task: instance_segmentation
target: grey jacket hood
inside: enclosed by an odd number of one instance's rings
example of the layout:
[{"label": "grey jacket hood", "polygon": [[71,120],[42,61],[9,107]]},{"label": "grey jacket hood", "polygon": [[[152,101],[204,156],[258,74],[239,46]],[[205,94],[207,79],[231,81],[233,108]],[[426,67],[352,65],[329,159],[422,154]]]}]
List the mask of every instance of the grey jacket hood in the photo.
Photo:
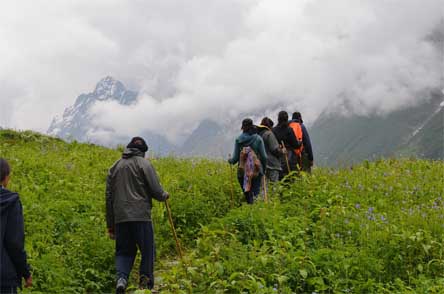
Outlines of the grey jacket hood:
[{"label": "grey jacket hood", "polygon": [[134,156],[136,156],[145,157],[145,153],[136,148],[125,148],[125,149],[122,154],[122,158],[130,158]]},{"label": "grey jacket hood", "polygon": [[248,146],[253,145],[254,142],[260,138],[257,134],[253,134],[243,133],[236,139],[239,144],[243,146]]}]

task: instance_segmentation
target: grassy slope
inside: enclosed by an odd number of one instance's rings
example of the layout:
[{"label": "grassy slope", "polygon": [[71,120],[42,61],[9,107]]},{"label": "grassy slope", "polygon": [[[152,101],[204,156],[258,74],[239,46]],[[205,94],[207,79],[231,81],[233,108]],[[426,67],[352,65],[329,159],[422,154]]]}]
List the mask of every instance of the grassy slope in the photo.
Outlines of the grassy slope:
[{"label": "grassy slope", "polygon": [[[165,188],[173,194],[171,201],[174,219],[187,252],[184,262],[173,265],[168,261],[174,258],[174,247],[163,206],[156,203],[153,213],[158,253],[157,273],[160,278],[158,285],[167,293],[202,293],[227,291],[234,294],[243,291],[262,293],[346,292],[360,293],[444,291],[444,218],[443,184],[444,166],[442,162],[411,160],[366,162],[352,169],[341,170],[317,169],[314,177],[303,177],[291,185],[275,187],[270,196],[272,203],[238,207],[241,201],[237,184],[235,209],[229,210],[230,172],[226,164],[202,160],[180,160],[168,158],[153,161]],[[9,159],[13,169],[11,189],[19,192],[24,205],[27,250],[34,268],[35,290],[48,293],[110,292],[113,286],[113,243],[105,236],[104,207],[104,185],[107,169],[119,156],[119,152],[95,146],[75,143],[69,144],[28,132],[0,131],[0,156]]]}]

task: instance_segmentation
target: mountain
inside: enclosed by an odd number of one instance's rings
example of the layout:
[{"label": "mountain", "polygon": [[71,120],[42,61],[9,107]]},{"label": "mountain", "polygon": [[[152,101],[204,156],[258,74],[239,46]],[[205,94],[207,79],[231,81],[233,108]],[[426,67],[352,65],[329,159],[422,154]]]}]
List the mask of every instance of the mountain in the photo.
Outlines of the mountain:
[{"label": "mountain", "polygon": [[349,164],[368,159],[373,159],[381,157],[408,156],[415,156],[433,159],[444,159],[444,96],[441,91],[436,90],[429,92],[429,96],[422,104],[402,109],[383,115],[372,114],[368,115],[342,115],[340,111],[335,110],[321,114],[310,128],[310,134],[317,164],[325,165]]},{"label": "mountain", "polygon": [[[122,105],[130,106],[136,103],[138,94],[137,92],[129,90],[119,81],[109,75],[98,82],[93,92],[86,94],[80,94],[73,105],[65,109],[63,116],[54,118],[47,132],[50,135],[67,140],[76,140],[82,142],[89,142],[93,143],[104,144],[96,134],[108,134],[112,139],[109,145],[125,144],[130,140],[129,136],[118,136],[114,134],[114,130],[110,128],[99,128],[94,126],[92,122],[93,117],[90,111],[97,102],[108,101],[115,101]],[[165,155],[169,153],[174,149],[172,144],[162,136],[146,131],[142,134],[137,134],[144,137],[147,141],[151,150],[155,150],[156,154]]]},{"label": "mountain", "polygon": [[227,158],[229,153],[233,151],[233,147],[235,135],[228,131],[229,129],[211,120],[203,120],[183,144],[180,150],[180,154],[184,156],[202,156],[214,158]]}]

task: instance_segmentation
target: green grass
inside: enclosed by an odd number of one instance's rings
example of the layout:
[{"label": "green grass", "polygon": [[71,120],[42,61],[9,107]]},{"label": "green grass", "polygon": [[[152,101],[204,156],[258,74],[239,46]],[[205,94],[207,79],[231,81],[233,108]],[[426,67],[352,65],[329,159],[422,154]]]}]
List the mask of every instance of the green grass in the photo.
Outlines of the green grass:
[{"label": "green grass", "polygon": [[[236,182],[234,208],[230,209],[230,169],[226,163],[199,159],[162,158],[152,160],[166,190],[171,193],[171,208],[178,233],[186,252],[184,260],[178,262],[164,206],[156,201],[153,211],[157,252],[156,270],[157,286],[164,293],[412,293],[444,293],[444,165],[442,161],[406,159],[365,162],[350,169],[315,169],[313,175],[297,178],[290,184],[276,186],[270,189],[270,203],[259,202],[252,206],[245,205]],[[114,285],[114,243],[106,237],[104,210],[104,187],[107,170],[120,156],[120,151],[75,142],[70,144],[33,133],[4,130],[0,132],[0,156],[8,159],[13,169],[10,189],[19,192],[24,206],[27,251],[33,268],[34,286],[32,293],[95,293],[112,292]]]}]

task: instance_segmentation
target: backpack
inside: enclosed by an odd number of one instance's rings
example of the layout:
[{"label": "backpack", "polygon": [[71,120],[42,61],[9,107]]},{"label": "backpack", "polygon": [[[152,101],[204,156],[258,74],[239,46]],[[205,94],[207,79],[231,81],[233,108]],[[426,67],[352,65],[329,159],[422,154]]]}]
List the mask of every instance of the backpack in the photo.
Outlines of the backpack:
[{"label": "backpack", "polygon": [[297,139],[297,140],[301,142],[301,146],[299,148],[295,149],[294,148],[294,153],[296,154],[298,158],[301,158],[302,152],[304,148],[303,143],[302,145],[303,139],[303,134],[301,124],[297,122],[291,122],[289,125],[290,127],[293,131]]},{"label": "backpack", "polygon": [[247,176],[255,178],[259,175],[261,166],[261,163],[257,155],[253,149],[249,146],[245,146],[247,147],[243,147],[240,153],[239,166],[239,168],[242,172],[247,174]]}]

